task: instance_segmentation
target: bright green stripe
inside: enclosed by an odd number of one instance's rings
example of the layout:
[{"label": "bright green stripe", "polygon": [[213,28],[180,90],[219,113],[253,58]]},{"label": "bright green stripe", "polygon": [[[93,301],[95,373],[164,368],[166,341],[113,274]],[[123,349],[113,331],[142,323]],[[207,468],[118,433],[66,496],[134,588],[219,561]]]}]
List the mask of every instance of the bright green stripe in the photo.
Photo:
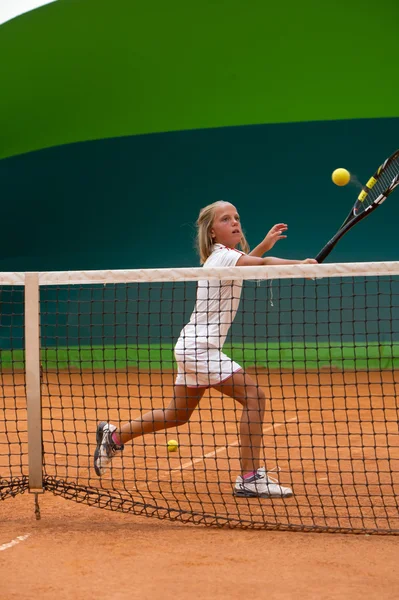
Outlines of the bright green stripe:
[{"label": "bright green stripe", "polygon": [[[227,3],[208,0],[195,3],[179,0],[140,2],[129,0],[88,0],[73,2],[61,0],[7,23],[0,28],[0,55],[8,59],[0,61],[0,115],[6,115],[6,123],[1,132],[0,158],[31,150],[78,141],[146,133],[250,124],[399,116],[399,79],[397,75],[397,25],[399,18],[399,4],[392,0],[380,0],[377,10],[367,10],[362,0],[338,0],[325,6],[318,0],[276,2],[231,0]],[[370,43],[368,33],[371,27],[376,43]]]},{"label": "bright green stripe", "polygon": [[[298,344],[283,343],[263,345],[245,344],[225,345],[224,351],[245,368],[256,366],[260,368],[301,370],[299,369],[316,369],[327,367],[350,370],[379,369],[391,369],[399,367],[399,344],[379,343],[339,344]],[[79,348],[63,348],[42,350],[41,361],[44,369],[64,370],[68,368],[110,370],[137,367],[144,371],[151,370],[170,370],[174,365],[173,345],[151,346],[121,346],[98,348],[83,347]],[[0,351],[2,369],[23,369],[24,354],[22,350],[7,351]]]}]

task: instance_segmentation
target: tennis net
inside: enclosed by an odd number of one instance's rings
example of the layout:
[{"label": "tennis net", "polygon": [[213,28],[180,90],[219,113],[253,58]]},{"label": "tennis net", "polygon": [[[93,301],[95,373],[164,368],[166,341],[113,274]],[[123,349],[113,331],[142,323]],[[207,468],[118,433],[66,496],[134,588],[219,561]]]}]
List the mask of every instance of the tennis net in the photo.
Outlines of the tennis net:
[{"label": "tennis net", "polygon": [[[399,449],[397,391],[399,376],[399,262],[202,269],[178,269],[0,274],[1,322],[0,499],[4,499],[22,491],[41,489],[90,505],[137,514],[216,526],[352,532],[399,533]],[[155,409],[165,408],[172,401],[177,370],[173,347],[194,308],[197,285],[200,280],[211,286],[242,287],[240,305],[222,351],[240,365],[267,397],[259,456],[269,475],[294,491],[291,498],[245,498],[232,495],[236,479],[240,474],[240,423],[242,408],[234,399],[214,389],[207,389],[188,423],[135,438],[112,462],[108,473],[99,479],[93,467],[97,425],[101,420],[120,425]],[[167,441],[178,440],[178,451],[168,452]]]}]

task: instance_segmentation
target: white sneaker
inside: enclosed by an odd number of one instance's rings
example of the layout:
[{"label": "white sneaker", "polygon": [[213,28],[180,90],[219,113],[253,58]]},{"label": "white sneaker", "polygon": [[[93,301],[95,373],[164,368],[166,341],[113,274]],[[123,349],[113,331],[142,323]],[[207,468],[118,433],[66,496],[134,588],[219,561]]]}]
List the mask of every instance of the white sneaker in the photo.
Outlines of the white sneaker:
[{"label": "white sneaker", "polygon": [[258,469],[253,476],[244,480],[241,476],[237,477],[233,493],[235,496],[242,497],[280,498],[285,498],[290,497],[294,494],[291,488],[281,486],[277,480],[267,475],[264,467]]},{"label": "white sneaker", "polygon": [[97,428],[96,437],[97,446],[94,455],[94,465],[95,473],[99,476],[104,475],[111,462],[115,455],[116,455],[122,451],[124,447],[123,445],[119,446],[112,440],[112,434],[117,428],[112,424],[105,422],[100,422]]}]

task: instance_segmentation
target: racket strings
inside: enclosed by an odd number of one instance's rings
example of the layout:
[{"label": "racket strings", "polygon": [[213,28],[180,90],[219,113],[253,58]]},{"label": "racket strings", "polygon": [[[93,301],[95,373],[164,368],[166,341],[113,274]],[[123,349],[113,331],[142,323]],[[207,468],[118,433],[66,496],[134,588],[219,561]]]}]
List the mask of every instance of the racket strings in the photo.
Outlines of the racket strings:
[{"label": "racket strings", "polygon": [[363,201],[358,201],[355,206],[357,215],[367,209],[370,205],[374,203],[376,199],[382,195],[385,195],[387,191],[390,191],[391,186],[399,174],[399,153],[397,153],[391,159],[387,161],[378,177],[377,181],[367,194]]}]

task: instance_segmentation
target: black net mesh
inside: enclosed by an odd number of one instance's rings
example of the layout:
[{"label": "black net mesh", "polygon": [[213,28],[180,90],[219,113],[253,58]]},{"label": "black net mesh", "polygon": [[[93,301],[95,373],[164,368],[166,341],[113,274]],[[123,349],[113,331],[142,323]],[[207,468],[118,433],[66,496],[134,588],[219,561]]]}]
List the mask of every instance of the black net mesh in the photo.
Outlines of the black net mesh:
[{"label": "black net mesh", "polygon": [[[399,380],[399,279],[390,276],[317,279],[286,279],[243,283],[240,306],[222,351],[244,369],[252,384],[246,387],[206,388],[196,409],[187,411],[188,423],[180,415],[173,424],[165,411],[174,401],[174,384],[178,371],[173,349],[194,308],[197,282],[180,282],[44,286],[41,290],[41,333],[44,472],[45,489],[70,499],[113,510],[212,525],[236,527],[398,533],[399,449],[397,391]],[[242,497],[232,494],[239,484],[246,436],[243,413],[250,399],[254,407],[263,395],[266,399],[260,438],[253,435],[250,451],[269,474],[271,491],[282,486],[293,493],[280,497]],[[101,478],[95,472],[96,429],[100,421],[119,426],[147,415],[165,428],[125,443],[124,452],[117,452]],[[25,431],[24,419],[17,427],[15,418],[4,412],[8,434],[0,459],[14,457],[21,477],[23,472],[21,430]],[[186,382],[191,385],[193,375],[189,336],[185,337]],[[10,391],[15,415],[18,389],[23,397],[23,374],[17,389],[15,373]],[[218,368],[208,348],[205,360],[210,378]],[[228,323],[234,316],[234,305],[223,309]],[[167,451],[170,439],[178,442],[177,452]],[[9,463],[1,474],[17,475]],[[198,364],[198,383],[204,384],[202,367]],[[223,366],[219,381],[227,374]]]},{"label": "black net mesh", "polygon": [[0,500],[6,499],[26,490],[28,486],[27,414],[26,409],[25,371],[24,348],[24,288],[10,285],[0,286]]}]

